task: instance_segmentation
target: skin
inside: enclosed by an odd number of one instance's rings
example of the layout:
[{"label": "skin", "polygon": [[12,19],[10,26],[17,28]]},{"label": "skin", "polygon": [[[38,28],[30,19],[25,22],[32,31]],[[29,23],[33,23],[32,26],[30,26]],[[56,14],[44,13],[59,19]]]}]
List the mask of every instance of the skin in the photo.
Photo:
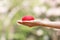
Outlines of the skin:
[{"label": "skin", "polygon": [[60,29],[60,22],[56,22],[48,21],[44,20],[46,21],[42,20],[38,21],[37,19],[37,21],[33,20],[31,21],[18,21],[19,24],[25,25],[30,27],[37,26],[49,27],[54,28]]}]

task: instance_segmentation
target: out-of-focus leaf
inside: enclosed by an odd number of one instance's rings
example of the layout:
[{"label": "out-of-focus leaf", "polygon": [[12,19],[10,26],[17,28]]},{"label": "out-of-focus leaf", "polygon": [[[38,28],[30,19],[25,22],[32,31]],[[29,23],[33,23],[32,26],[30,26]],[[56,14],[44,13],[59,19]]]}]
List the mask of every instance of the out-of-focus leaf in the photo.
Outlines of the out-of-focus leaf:
[{"label": "out-of-focus leaf", "polygon": [[21,17],[25,15],[26,15],[24,11],[25,10],[22,10],[18,11],[15,15],[12,20],[13,25],[14,24],[18,24],[16,22],[18,21],[16,20],[21,20]]},{"label": "out-of-focus leaf", "polygon": [[2,27],[3,27],[3,23],[0,19],[0,36],[1,38]]},{"label": "out-of-focus leaf", "polygon": [[23,33],[17,33],[14,35],[14,39],[19,40],[25,40],[25,37]]},{"label": "out-of-focus leaf", "polygon": [[12,0],[14,6],[21,5],[21,4],[23,0]]}]

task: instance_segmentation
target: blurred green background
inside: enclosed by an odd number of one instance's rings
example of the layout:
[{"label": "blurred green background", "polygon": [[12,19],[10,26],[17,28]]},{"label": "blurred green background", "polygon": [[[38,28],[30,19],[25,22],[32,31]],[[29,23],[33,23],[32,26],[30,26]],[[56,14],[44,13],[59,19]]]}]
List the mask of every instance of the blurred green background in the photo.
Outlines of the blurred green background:
[{"label": "blurred green background", "polygon": [[60,6],[60,1],[58,0],[53,0],[55,1],[51,0],[0,0],[0,40],[60,40],[59,37],[60,37],[59,34],[60,30],[59,29],[51,28],[47,28],[40,26],[42,27],[39,26],[30,28],[30,27],[22,25],[18,25],[17,22],[17,20],[21,20],[22,17],[26,15],[31,15],[38,19],[43,19],[49,21],[60,21],[60,8],[59,4]]}]

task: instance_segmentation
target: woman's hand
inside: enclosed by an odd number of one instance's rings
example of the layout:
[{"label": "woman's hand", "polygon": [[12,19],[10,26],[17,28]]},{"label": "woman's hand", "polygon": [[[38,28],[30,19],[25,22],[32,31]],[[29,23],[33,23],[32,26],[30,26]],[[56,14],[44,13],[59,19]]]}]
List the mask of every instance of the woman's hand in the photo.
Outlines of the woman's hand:
[{"label": "woman's hand", "polygon": [[40,24],[40,22],[36,20],[28,21],[24,21],[18,20],[18,24],[22,24],[30,27],[35,26],[39,26]]},{"label": "woman's hand", "polygon": [[24,21],[18,20],[18,24],[20,24],[25,25],[30,27],[37,26],[42,26],[47,27],[56,28],[60,29],[60,22],[54,22],[43,20],[36,20],[28,21]]}]

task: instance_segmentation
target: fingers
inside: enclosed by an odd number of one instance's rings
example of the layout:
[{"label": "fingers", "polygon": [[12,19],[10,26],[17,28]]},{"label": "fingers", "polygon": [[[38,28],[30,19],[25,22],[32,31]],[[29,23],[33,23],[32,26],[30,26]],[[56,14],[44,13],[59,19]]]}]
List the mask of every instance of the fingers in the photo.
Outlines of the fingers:
[{"label": "fingers", "polygon": [[17,22],[20,24],[25,25],[31,27],[34,25],[30,22]]},{"label": "fingers", "polygon": [[19,24],[24,24],[21,22],[16,22]]},{"label": "fingers", "polygon": [[27,22],[23,22],[23,25],[30,26],[31,28],[32,24],[28,22]]},{"label": "fingers", "polygon": [[31,21],[23,21],[19,20],[18,23],[24,25],[29,26],[30,27],[39,25],[35,20]]}]

